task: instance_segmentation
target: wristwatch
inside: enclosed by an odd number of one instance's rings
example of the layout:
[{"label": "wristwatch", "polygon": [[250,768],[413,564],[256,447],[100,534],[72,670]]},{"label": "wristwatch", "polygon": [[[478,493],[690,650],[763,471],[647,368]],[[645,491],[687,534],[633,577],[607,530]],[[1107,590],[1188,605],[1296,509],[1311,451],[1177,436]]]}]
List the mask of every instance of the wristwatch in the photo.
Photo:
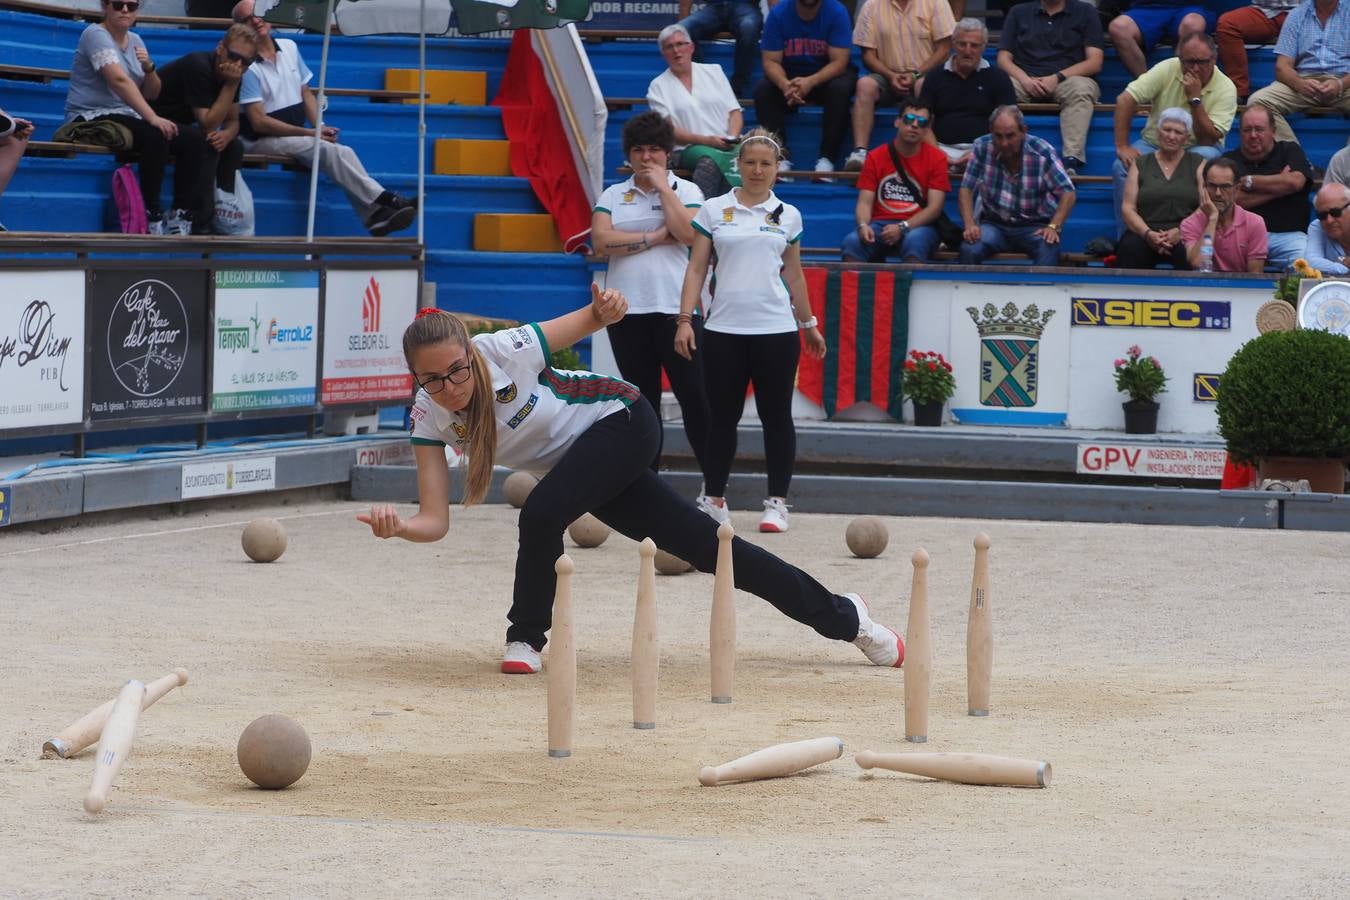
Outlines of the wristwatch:
[{"label": "wristwatch", "polygon": [[1251,192],[1253,189],[1253,178],[1251,174],[1244,176],[1242,184],[1244,192]]},{"label": "wristwatch", "polygon": [[1063,83],[1066,79],[1066,77],[1062,71],[1058,71],[1054,73],[1058,83]]},{"label": "wristwatch", "polygon": [[903,220],[899,223],[903,233],[908,233],[910,230],[910,224],[907,220]]},{"label": "wristwatch", "polygon": [[1199,107],[1202,103],[1202,98],[1198,96],[1189,99],[1189,104],[1193,107]]},{"label": "wristwatch", "polygon": [[1059,226],[1052,222],[1049,222],[1045,227],[1049,229],[1058,233],[1060,229]]},{"label": "wristwatch", "polygon": [[153,60],[148,60],[142,64],[142,70],[144,74],[149,74],[155,71],[156,66]]}]

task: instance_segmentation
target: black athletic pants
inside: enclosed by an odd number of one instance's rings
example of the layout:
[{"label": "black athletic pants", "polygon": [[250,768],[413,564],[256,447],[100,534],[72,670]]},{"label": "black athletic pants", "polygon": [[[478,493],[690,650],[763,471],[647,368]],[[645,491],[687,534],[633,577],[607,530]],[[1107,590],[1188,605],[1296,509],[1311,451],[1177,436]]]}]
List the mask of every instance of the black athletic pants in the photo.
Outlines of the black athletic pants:
[{"label": "black athletic pants", "polygon": [[[858,78],[857,68],[850,64],[845,72],[826,82],[818,85],[804,98],[808,104],[822,106],[823,112],[819,156],[835,162],[842,142],[851,124],[851,100]],[[759,125],[778,135],[786,142],[787,136],[785,131],[787,116],[797,108],[789,105],[781,90],[766,78],[755,84],[753,94],[757,121]],[[810,168],[814,161],[801,161],[800,169]]]},{"label": "black athletic pants", "polygon": [[[661,372],[665,370],[673,393],[681,408],[685,434],[702,473],[709,418],[708,402],[704,387],[701,352],[696,349],[691,360],[687,360],[674,351],[675,317],[660,313],[627,315],[606,329],[615,358],[623,378],[636,385],[658,415],[661,407]],[[692,321],[697,348],[702,346],[702,318],[696,316]],[[650,466],[658,471],[663,440],[659,438],[657,453]]]},{"label": "black athletic pants", "polygon": [[218,166],[229,168],[229,190],[233,190],[234,174],[242,161],[243,145],[237,138],[221,155],[208,144],[204,133],[196,126],[179,123],[179,134],[171,140],[165,139],[161,131],[141,118],[123,115],[103,116],[127,127],[133,134],[133,151],[138,157],[138,179],[147,211],[155,215],[163,212],[161,192],[170,154],[174,159],[173,196],[172,208],[187,210],[192,218],[194,233],[208,233],[213,219]]},{"label": "black athletic pants", "polygon": [[[645,399],[639,398],[632,406],[601,419],[580,436],[555,467],[533,488],[519,515],[519,545],[507,641],[524,641],[542,650],[549,629],[556,582],[554,564],[563,551],[563,532],[567,525],[588,511],[617,531],[636,541],[650,536],[660,548],[692,563],[700,572],[715,572],[718,524],[651,471],[650,464],[659,444],[660,421]],[[852,641],[858,634],[857,610],[849,599],[831,593],[812,577],[757,546],[735,537],[732,544],[736,587],[765,599],[784,614],[811,627],[826,638]]]},{"label": "black athletic pants", "polygon": [[753,384],[757,413],[762,423],[769,496],[787,497],[795,458],[795,428],[792,416],[792,400],[800,351],[798,332],[745,335],[704,330],[703,342],[704,371],[711,416],[704,471],[706,493],[711,496],[724,496],[737,446],[737,427],[742,416],[749,386]]}]

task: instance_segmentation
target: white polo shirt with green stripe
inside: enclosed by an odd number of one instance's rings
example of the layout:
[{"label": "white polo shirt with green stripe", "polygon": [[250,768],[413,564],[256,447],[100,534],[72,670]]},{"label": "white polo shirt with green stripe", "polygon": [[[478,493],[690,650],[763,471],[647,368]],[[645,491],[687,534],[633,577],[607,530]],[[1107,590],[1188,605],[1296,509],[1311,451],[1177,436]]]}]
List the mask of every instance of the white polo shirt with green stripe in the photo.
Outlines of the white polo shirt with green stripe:
[{"label": "white polo shirt with green stripe", "polygon": [[782,279],[783,255],[789,246],[800,241],[803,230],[802,217],[796,208],[780,201],[772,191],[765,201],[749,208],[739,202],[736,189],[726,194],[707,200],[693,220],[693,228],[712,240],[717,260],[711,283],[712,301],[705,304],[705,329],[732,334],[772,334],[797,331],[797,324],[788,290]]},{"label": "white polo shirt with green stripe", "polygon": [[[554,370],[550,365],[551,352],[539,325],[532,324],[472,337],[473,345],[483,356],[491,376],[497,432],[496,464],[541,474],[550,470],[583,432],[599,420],[632,404],[641,395],[636,387],[623,380],[586,371]],[[411,412],[411,443],[441,446],[452,444],[464,451],[468,436],[468,417],[441,407],[423,390],[418,391]]]},{"label": "white polo shirt with green stripe", "polygon": [[[628,301],[628,314],[660,313],[673,315],[679,312],[681,291],[688,260],[688,249],[682,244],[668,242],[634,254],[611,257],[604,286],[620,290]],[[634,177],[610,186],[599,197],[593,211],[609,213],[615,230],[639,234],[653,231],[665,225],[664,209],[659,191],[645,192],[636,186]],[[693,183],[670,174],[671,186],[685,208],[698,208],[703,202],[702,191]]]}]

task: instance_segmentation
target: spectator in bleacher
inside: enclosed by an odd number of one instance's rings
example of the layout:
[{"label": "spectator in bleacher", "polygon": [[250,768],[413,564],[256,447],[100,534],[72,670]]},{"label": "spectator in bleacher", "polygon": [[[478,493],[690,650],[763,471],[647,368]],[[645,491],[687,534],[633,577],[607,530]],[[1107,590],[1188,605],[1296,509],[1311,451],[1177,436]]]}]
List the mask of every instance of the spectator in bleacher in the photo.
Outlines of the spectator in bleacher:
[{"label": "spectator in bleacher", "polygon": [[703,334],[704,373],[710,408],[710,425],[706,449],[706,494],[699,507],[719,522],[731,520],[724,493],[736,454],[737,430],[751,385],[762,426],[769,495],[764,501],[759,531],[777,533],[788,531],[788,492],[795,460],[796,436],[792,413],[792,400],[801,348],[819,359],[825,355],[825,342],[812,311],[800,259],[802,217],[796,208],[783,202],[772,192],[782,151],[778,138],[757,127],[747,135],[738,148],[742,186],[720,197],[708,198],[694,219],[695,238],[682,287],[675,341],[675,351],[690,359],[697,345],[692,327],[693,314],[700,302],[710,264],[716,276]]},{"label": "spectator in bleacher", "polygon": [[[1117,159],[1113,166],[1113,207],[1116,212],[1116,234],[1125,228],[1120,213],[1128,167],[1139,155],[1153,152],[1158,148],[1157,127],[1162,110],[1176,107],[1188,109],[1194,122],[1185,148],[1207,159],[1219,158],[1236,110],[1236,91],[1231,80],[1216,68],[1217,46],[1206,34],[1193,34],[1179,42],[1175,57],[1162,61],[1128,84],[1117,98],[1114,119],[1114,134]],[[1131,143],[1129,139],[1135,114],[1140,105],[1151,105],[1151,110],[1139,139]]]},{"label": "spectator in bleacher", "polygon": [[788,112],[808,103],[824,107],[818,158],[814,168],[822,181],[832,181],[827,175],[835,171],[834,161],[849,126],[850,102],[858,71],[849,61],[852,47],[851,24],[847,11],[838,0],[782,0],[771,10],[765,23],[761,46],[764,78],[754,87],[755,110],[759,125],[786,138],[785,123]]},{"label": "spectator in bleacher", "polygon": [[1350,185],[1350,143],[1333,154],[1325,169],[1325,173],[1322,179],[1324,183],[1336,183]]},{"label": "spectator in bleacher", "polygon": [[258,36],[249,25],[233,24],[213,51],[195,51],[160,67],[161,92],[152,105],[157,113],[179,125],[180,142],[199,142],[207,146],[197,152],[201,162],[196,173],[189,209],[192,234],[213,234],[215,187],[232,193],[244,152],[239,133],[238,93],[243,74],[257,56]]},{"label": "spectator in bleacher", "polygon": [[1123,65],[1130,75],[1137,78],[1148,70],[1147,53],[1160,43],[1170,43],[1174,38],[1181,42],[1190,35],[1211,33],[1216,25],[1215,14],[1207,9],[1203,4],[1172,0],[1132,0],[1127,11],[1111,20],[1107,30]]},{"label": "spectator in bleacher", "polygon": [[[631,117],[622,130],[623,152],[634,175],[602,192],[593,210],[591,234],[594,249],[609,258],[604,287],[621,291],[630,303],[625,318],[607,326],[607,335],[622,377],[639,388],[655,410],[661,410],[662,369],[682,410],[685,435],[702,471],[708,424],[708,406],[697,345],[702,344],[702,316],[691,317],[697,347],[688,359],[674,352],[674,339],[683,278],[694,234],[691,221],[705,199],[696,185],[669,172],[669,156],[674,147],[674,131],[668,119],[653,110]],[[651,468],[659,469],[661,436]]]},{"label": "spectator in bleacher", "polygon": [[862,61],[868,73],[860,77],[857,83],[852,117],[853,149],[846,162],[847,170],[860,170],[868,154],[876,107],[896,106],[903,98],[920,93],[925,74],[941,67],[949,58],[955,22],[947,0],[911,0],[903,6],[896,0],[866,0],[857,14],[852,42],[862,49]]},{"label": "spectator in bleacher", "polygon": [[711,41],[720,32],[729,32],[735,40],[734,63],[730,84],[737,98],[749,96],[750,82],[759,51],[760,38],[764,22],[759,3],[748,0],[704,0],[699,10],[691,15],[692,0],[679,0],[679,23],[695,44]]},{"label": "spectator in bleacher", "polygon": [[[246,69],[240,85],[241,131],[247,151],[290,157],[305,167],[312,167],[315,154],[313,123],[319,120],[317,101],[309,83],[313,76],[293,40],[272,38],[271,25],[254,13],[254,0],[240,0],[232,10],[235,23],[251,25],[258,35],[258,58]],[[416,220],[416,203],[386,189],[368,173],[354,149],[338,143],[339,128],[324,121],[320,144],[320,166],[343,190],[369,233],[379,237],[408,227]]]},{"label": "spectator in bleacher", "polygon": [[1350,275],[1350,194],[1350,190],[1344,183],[1327,183],[1317,192],[1314,202],[1314,217],[1309,229],[1303,258],[1312,267],[1325,275]]},{"label": "spectator in bleacher", "polygon": [[982,57],[989,37],[984,23],[974,17],[957,21],[954,29],[952,55],[943,66],[931,72],[924,80],[920,101],[931,113],[932,122],[927,134],[928,140],[934,141],[947,157],[954,171],[963,171],[974,140],[987,132],[989,117],[996,107],[1017,103],[1011,78],[1003,70],[992,66]]},{"label": "spectator in bleacher", "polygon": [[[0,196],[2,196],[26,151],[33,128],[31,121],[17,117],[12,117],[0,109]],[[0,232],[7,231],[4,225],[0,223]]]},{"label": "spectator in bleacher", "polygon": [[1274,44],[1289,11],[1299,4],[1299,0],[1255,0],[1251,5],[1229,10],[1220,15],[1215,33],[1220,67],[1234,82],[1240,104],[1245,104],[1251,91],[1246,44]]},{"label": "spectator in bleacher", "polygon": [[1234,163],[1238,177],[1236,200],[1238,205],[1259,215],[1264,221],[1268,234],[1268,263],[1282,270],[1289,268],[1302,254],[1307,241],[1309,214],[1308,195],[1313,182],[1312,168],[1299,143],[1275,140],[1273,114],[1266,106],[1248,106],[1239,120],[1240,148],[1224,155]]},{"label": "spectator in bleacher", "polygon": [[869,152],[857,182],[858,194],[855,210],[856,227],[842,242],[841,253],[843,260],[880,263],[892,256],[899,256],[904,263],[927,262],[940,242],[935,223],[941,215],[950,186],[947,156],[927,140],[932,112],[922,100],[911,100],[902,104],[894,140]]},{"label": "spectator in bleacher", "polygon": [[999,67],[1012,78],[1018,103],[1057,103],[1060,107],[1060,128],[1064,166],[1074,175],[1085,168],[1087,136],[1100,88],[1094,77],[1102,70],[1104,58],[1102,25],[1095,7],[1080,0],[1035,0],[1015,6],[1005,17],[997,59]]},{"label": "spectator in bleacher", "polygon": [[[197,172],[204,163],[205,143],[180,136],[177,124],[157,114],[150,105],[162,89],[159,75],[141,37],[132,31],[139,7],[137,0],[103,0],[103,21],[89,25],[80,36],[73,60],[65,106],[65,123],[108,120],[125,129],[131,136],[130,151],[138,155],[138,178],[151,233],[186,233],[189,226],[184,210],[190,209]],[[166,214],[161,204],[162,185],[170,154],[175,156],[173,199],[174,209]]]},{"label": "spectator in bleacher", "polygon": [[[1076,201],[1076,189],[1053,146],[1043,139],[1027,133],[1024,117],[1017,105],[997,108],[990,119],[990,133],[977,139],[959,190],[959,202],[964,230],[959,262],[974,266],[993,254],[1010,251],[1027,253],[1036,265],[1055,266],[1059,258],[1063,225]],[[976,218],[977,200],[981,208]]]},{"label": "spectator in bleacher", "polygon": [[1316,107],[1332,107],[1350,113],[1350,6],[1350,2],[1342,6],[1338,0],[1304,0],[1286,17],[1276,44],[1275,82],[1253,93],[1249,102],[1266,106],[1276,114],[1275,136],[1278,140],[1297,141],[1283,115]]},{"label": "spectator in bleacher", "polygon": [[1183,220],[1180,228],[1187,251],[1187,263],[1194,269],[1201,269],[1202,238],[1207,235],[1211,238],[1213,251],[1213,271],[1259,273],[1264,269],[1268,248],[1265,224],[1259,216],[1242,208],[1236,201],[1238,183],[1236,167],[1227,157],[1208,161],[1203,168],[1200,183],[1200,208]]},{"label": "spectator in bleacher", "polygon": [[1160,114],[1158,128],[1159,149],[1154,153],[1140,156],[1132,163],[1125,187],[1122,213],[1126,229],[1116,247],[1117,266],[1121,268],[1151,269],[1168,262],[1175,269],[1188,269],[1187,252],[1180,231],[1180,223],[1199,207],[1199,171],[1204,163],[1204,158],[1183,149],[1191,130],[1193,117],[1181,108],[1169,108]]},{"label": "spectator in bleacher", "polygon": [[678,23],[664,28],[658,36],[658,43],[669,68],[650,82],[646,97],[649,107],[667,118],[674,128],[675,148],[671,165],[691,171],[692,180],[706,197],[719,196],[732,187],[726,176],[734,173],[735,145],[743,127],[743,111],[720,65],[693,62],[693,44],[686,29]]}]

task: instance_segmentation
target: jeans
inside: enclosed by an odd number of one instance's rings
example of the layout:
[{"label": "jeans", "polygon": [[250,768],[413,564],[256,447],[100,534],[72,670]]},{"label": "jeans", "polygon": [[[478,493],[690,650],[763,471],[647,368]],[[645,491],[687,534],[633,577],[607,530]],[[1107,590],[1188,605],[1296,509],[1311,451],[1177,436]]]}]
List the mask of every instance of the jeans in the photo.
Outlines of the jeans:
[{"label": "jeans", "polygon": [[[524,641],[541,650],[549,627],[556,585],[554,564],[563,551],[563,533],[568,524],[587,511],[635,542],[650,536],[658,547],[692,563],[700,572],[713,573],[716,567],[718,523],[651,471],[648,464],[656,452],[662,424],[645,399],[638,399],[632,406],[601,419],[580,435],[551,471],[533,488],[519,515],[519,545],[507,641]],[[732,542],[735,587],[766,600],[784,614],[808,626],[828,639],[850,641],[858,637],[857,611],[850,599],[831,593],[812,576],[737,536]]]},{"label": "jeans", "polygon": [[959,263],[967,265],[976,265],[991,255],[1002,252],[1024,252],[1031,256],[1033,264],[1040,266],[1054,266],[1058,264],[1061,244],[1048,244],[1041,238],[1035,235],[1035,231],[1045,228],[1043,224],[1012,225],[998,224],[985,220],[980,222],[981,239],[976,243],[963,242],[959,254]]},{"label": "jeans", "polygon": [[842,259],[872,263],[881,263],[891,256],[898,256],[905,262],[925,262],[931,258],[939,243],[939,236],[935,227],[930,225],[918,226],[905,233],[898,244],[888,245],[881,241],[881,232],[884,227],[895,222],[887,221],[875,221],[870,224],[875,240],[869,245],[864,245],[856,228],[842,240],[841,253]]},{"label": "jeans", "polygon": [[[1113,206],[1115,221],[1115,236],[1119,238],[1125,231],[1125,225],[1121,211],[1125,185],[1128,175],[1128,170],[1117,157],[1113,164],[1112,172]],[[1207,160],[1217,159],[1225,152],[1221,147],[1195,145],[1186,149],[1191,152],[1201,156]],[[1157,147],[1140,139],[1133,142],[1131,146],[1143,155],[1151,154],[1157,151]]]},{"label": "jeans", "polygon": [[[708,2],[679,23],[685,27],[696,45],[713,39],[716,34],[722,31],[730,32],[735,39],[734,71],[729,81],[737,98],[748,96],[751,75],[760,56],[760,40],[763,24],[763,18],[758,5],[740,0],[727,0],[727,2]],[[696,59],[701,60],[701,53],[696,53]]]}]

